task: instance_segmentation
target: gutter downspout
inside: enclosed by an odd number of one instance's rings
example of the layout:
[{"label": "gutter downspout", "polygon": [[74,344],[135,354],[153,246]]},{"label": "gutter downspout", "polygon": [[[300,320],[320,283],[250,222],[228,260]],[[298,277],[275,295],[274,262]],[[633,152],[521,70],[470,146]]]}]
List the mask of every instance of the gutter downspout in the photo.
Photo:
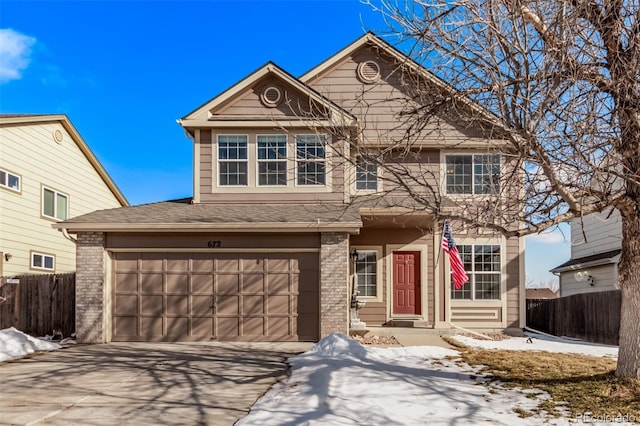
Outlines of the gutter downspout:
[{"label": "gutter downspout", "polygon": [[77,239],[71,236],[68,232],[67,228],[62,228],[60,229],[64,237],[70,241],[72,241],[74,244],[77,243]]}]

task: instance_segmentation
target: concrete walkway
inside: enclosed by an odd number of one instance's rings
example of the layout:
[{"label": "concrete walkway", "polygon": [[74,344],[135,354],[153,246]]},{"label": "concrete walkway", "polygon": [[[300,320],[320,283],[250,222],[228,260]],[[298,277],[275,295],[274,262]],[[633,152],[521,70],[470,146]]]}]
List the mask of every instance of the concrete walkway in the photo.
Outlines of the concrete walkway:
[{"label": "concrete walkway", "polygon": [[101,345],[79,346],[16,361],[0,364],[0,424],[9,425],[230,425],[247,414],[251,405],[277,381],[286,376],[286,359],[311,347],[311,343],[112,343]]}]

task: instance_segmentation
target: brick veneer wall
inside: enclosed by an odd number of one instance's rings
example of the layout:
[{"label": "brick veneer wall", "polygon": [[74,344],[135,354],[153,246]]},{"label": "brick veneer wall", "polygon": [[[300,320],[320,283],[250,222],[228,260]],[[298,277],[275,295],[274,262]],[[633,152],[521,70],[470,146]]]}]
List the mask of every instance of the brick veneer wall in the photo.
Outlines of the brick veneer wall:
[{"label": "brick veneer wall", "polygon": [[337,332],[348,334],[349,299],[348,294],[348,233],[321,233],[320,263],[320,338],[324,337],[332,333]]},{"label": "brick veneer wall", "polygon": [[105,322],[104,313],[104,286],[105,282],[104,255],[104,234],[100,232],[79,232],[76,247],[76,331],[78,343],[105,343],[104,326]]}]

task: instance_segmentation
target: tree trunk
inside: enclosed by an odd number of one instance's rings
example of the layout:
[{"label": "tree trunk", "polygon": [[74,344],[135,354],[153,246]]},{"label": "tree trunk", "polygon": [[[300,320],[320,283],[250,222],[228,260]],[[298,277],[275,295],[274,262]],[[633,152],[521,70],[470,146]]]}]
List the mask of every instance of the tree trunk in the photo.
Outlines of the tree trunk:
[{"label": "tree trunk", "polygon": [[622,249],[620,261],[618,266],[622,295],[621,315],[619,339],[619,350],[616,376],[625,377],[640,378],[640,210],[636,206],[626,214],[622,213]]}]

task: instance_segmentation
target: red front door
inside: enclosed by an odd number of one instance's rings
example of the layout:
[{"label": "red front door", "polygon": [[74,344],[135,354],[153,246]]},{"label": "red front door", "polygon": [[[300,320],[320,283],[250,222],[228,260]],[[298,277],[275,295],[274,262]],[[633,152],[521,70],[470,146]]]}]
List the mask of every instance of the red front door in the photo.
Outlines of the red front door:
[{"label": "red front door", "polygon": [[393,314],[403,314],[416,315],[420,314],[420,252],[411,251],[407,252],[393,252]]}]

